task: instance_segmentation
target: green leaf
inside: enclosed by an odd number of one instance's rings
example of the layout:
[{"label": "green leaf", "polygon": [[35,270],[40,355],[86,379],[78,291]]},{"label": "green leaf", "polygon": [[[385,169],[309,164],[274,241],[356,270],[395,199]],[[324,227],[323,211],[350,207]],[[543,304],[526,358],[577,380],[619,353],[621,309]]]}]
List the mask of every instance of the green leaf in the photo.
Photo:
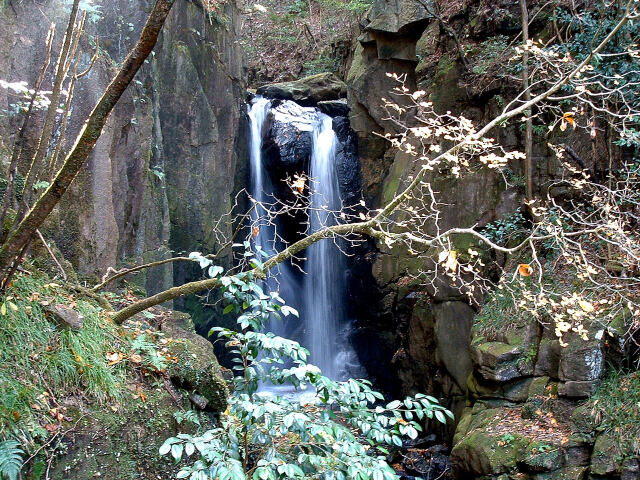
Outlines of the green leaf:
[{"label": "green leaf", "polygon": [[442,411],[436,410],[434,413],[437,420],[442,423],[444,424],[446,423],[446,419]]},{"label": "green leaf", "polygon": [[181,444],[175,444],[171,446],[171,454],[173,458],[177,461],[181,459],[184,448],[184,445],[180,443]]},{"label": "green leaf", "polygon": [[393,410],[399,407],[402,403],[402,402],[398,400],[395,400],[387,404],[386,408],[390,410]]},{"label": "green leaf", "polygon": [[235,306],[236,305],[230,304],[226,306],[223,311],[223,314],[227,314],[234,310]]},{"label": "green leaf", "polygon": [[159,450],[159,454],[161,455],[165,455],[170,452],[172,444],[173,444],[176,439],[172,438],[169,438],[163,443]]}]

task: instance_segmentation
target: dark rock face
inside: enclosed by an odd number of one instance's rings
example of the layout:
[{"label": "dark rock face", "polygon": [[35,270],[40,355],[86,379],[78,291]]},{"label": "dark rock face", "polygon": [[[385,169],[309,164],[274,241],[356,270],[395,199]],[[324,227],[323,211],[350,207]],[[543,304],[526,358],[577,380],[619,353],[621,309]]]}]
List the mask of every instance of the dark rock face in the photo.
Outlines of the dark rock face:
[{"label": "dark rock face", "polygon": [[338,116],[333,119],[333,128],[340,143],[336,151],[336,166],[341,196],[345,206],[348,208],[353,206],[361,199],[362,192],[360,162],[358,156],[356,141],[354,133],[350,126],[348,118],[343,116]]},{"label": "dark rock face", "polygon": [[328,115],[333,117],[342,116],[348,116],[349,112],[349,107],[346,99],[341,99],[337,100],[321,101],[317,103],[318,109],[324,113]]},{"label": "dark rock face", "polygon": [[[54,239],[64,255],[83,276],[102,276],[108,267],[159,260],[171,256],[171,251],[216,250],[216,242],[210,226],[228,207],[233,193],[244,141],[243,104],[244,77],[242,49],[237,41],[241,17],[234,2],[225,3],[222,13],[229,20],[225,26],[203,22],[203,12],[196,2],[176,2],[160,36],[154,52],[114,109],[89,159],[87,168],[78,176],[43,230],[46,237]],[[98,35],[104,53],[89,74],[77,84],[67,136],[66,149],[70,147],[84,120],[113,76],[116,64],[122,61],[138,36],[153,2],[115,0],[104,4],[99,21],[85,25],[88,36]],[[0,9],[0,69],[4,80],[34,82],[44,56],[43,40],[50,21],[66,26],[68,12],[62,0],[54,0],[41,5],[28,1]],[[188,279],[191,272],[187,267],[168,264],[134,278],[151,294]],[[3,116],[0,120],[0,137],[8,140],[17,127]],[[0,90],[0,108],[4,109],[12,100]],[[6,157],[10,143],[0,146],[0,157]],[[61,42],[58,28],[55,46]]]},{"label": "dark rock face", "polygon": [[347,89],[347,85],[331,73],[321,73],[293,81],[266,85],[257,89],[257,94],[270,98],[286,100],[292,100],[304,106],[313,106],[322,101],[327,101],[336,100],[346,97]]},{"label": "dark rock face", "polygon": [[263,144],[264,157],[268,170],[291,172],[306,169],[312,152],[313,136],[313,129],[317,119],[317,109],[309,107],[302,107],[294,102],[285,100],[273,107],[270,112],[265,126],[266,132]]}]

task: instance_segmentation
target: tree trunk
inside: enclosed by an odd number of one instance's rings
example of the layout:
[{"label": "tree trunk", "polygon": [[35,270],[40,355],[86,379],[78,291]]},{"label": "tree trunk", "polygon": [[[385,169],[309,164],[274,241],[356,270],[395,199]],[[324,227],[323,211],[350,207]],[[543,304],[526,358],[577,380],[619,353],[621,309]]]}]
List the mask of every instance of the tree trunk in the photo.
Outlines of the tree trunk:
[{"label": "tree trunk", "polygon": [[0,275],[5,278],[11,264],[21,250],[33,237],[46,218],[62,197],[78,173],[83,167],[100,135],[110,113],[155,45],[160,32],[175,0],[157,0],[153,8],[137,43],[125,60],[121,68],[104,93],[85,123],[63,165],[48,188],[0,248]]}]

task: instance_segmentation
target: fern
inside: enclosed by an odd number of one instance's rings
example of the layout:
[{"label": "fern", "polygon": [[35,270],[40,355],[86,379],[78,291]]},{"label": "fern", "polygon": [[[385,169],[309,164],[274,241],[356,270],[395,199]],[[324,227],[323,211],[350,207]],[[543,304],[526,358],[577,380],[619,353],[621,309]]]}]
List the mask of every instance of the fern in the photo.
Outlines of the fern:
[{"label": "fern", "polygon": [[24,453],[19,442],[12,440],[7,440],[0,443],[0,475],[2,479],[17,480],[19,474],[23,463],[22,456]]}]

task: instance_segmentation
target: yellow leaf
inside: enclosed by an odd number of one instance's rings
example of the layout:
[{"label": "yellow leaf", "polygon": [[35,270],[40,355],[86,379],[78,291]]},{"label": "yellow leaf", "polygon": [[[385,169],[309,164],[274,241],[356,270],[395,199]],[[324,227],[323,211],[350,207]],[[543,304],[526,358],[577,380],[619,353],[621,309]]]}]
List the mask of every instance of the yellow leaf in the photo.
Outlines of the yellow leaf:
[{"label": "yellow leaf", "polygon": [[18,307],[13,302],[9,301],[7,302],[10,308],[14,311],[18,311]]},{"label": "yellow leaf", "polygon": [[0,314],[4,315],[2,316],[6,315],[6,303],[3,303],[1,307],[0,305]]},{"label": "yellow leaf", "polygon": [[455,251],[448,251],[446,257],[446,261],[444,262],[444,266],[447,270],[452,271],[452,272],[456,270],[457,266],[457,252]]},{"label": "yellow leaf", "polygon": [[594,310],[594,308],[592,304],[586,301],[582,300],[581,299],[578,303],[582,309],[583,310],[588,313],[593,312]]}]

